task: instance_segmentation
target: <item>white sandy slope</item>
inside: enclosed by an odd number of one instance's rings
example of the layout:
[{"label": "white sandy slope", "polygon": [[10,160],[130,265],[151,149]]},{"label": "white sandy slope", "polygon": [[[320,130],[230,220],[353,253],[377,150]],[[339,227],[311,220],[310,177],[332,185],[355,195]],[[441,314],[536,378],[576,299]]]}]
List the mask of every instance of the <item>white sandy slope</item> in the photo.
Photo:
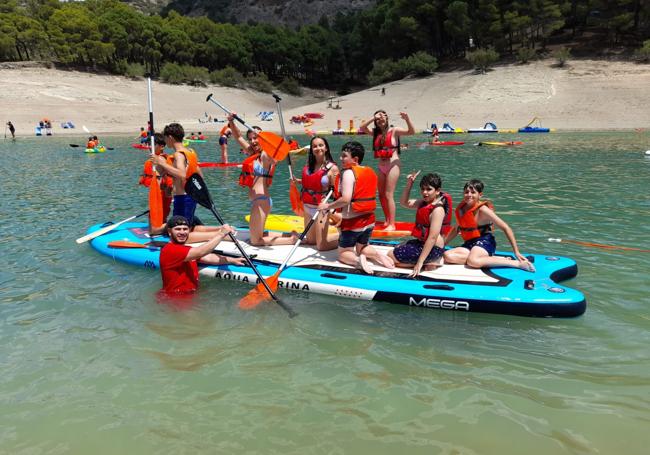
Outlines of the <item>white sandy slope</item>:
[{"label": "white sandy slope", "polygon": [[[353,119],[355,127],[377,109],[386,109],[394,124],[400,124],[399,111],[407,111],[418,131],[434,122],[440,125],[445,122],[464,129],[480,127],[490,120],[500,128],[515,128],[523,126],[534,117],[540,117],[543,126],[564,130],[604,130],[650,128],[650,66],[616,61],[573,60],[564,68],[554,68],[550,59],[525,65],[502,65],[484,75],[466,71],[442,72],[423,79],[408,79],[385,84],[386,95],[381,97],[380,86],[340,97],[341,110],[328,109],[325,92],[319,100],[314,95],[300,98],[284,95],[283,108],[288,133],[304,132],[302,126],[289,123],[290,116],[310,112],[321,112],[326,118],[317,121],[309,128],[315,131],[331,131],[337,127],[337,120],[341,120],[345,130]],[[55,134],[84,134],[80,127],[85,124],[92,132],[135,134],[148,118],[146,81],[37,67],[7,68],[0,67],[0,121],[12,120],[19,135],[32,135],[39,119],[46,117],[52,120]],[[154,81],[154,107],[156,128],[173,121],[181,122],[187,130],[216,134],[224,123],[199,123],[206,113],[223,120],[225,115],[214,105],[205,101],[208,94],[242,115],[252,124],[258,124],[268,130],[279,131],[279,121],[262,122],[255,116],[262,111],[277,111],[272,95],[252,91],[213,86],[205,88],[169,85]],[[59,128],[62,121],[71,121],[78,126],[74,131]]]}]

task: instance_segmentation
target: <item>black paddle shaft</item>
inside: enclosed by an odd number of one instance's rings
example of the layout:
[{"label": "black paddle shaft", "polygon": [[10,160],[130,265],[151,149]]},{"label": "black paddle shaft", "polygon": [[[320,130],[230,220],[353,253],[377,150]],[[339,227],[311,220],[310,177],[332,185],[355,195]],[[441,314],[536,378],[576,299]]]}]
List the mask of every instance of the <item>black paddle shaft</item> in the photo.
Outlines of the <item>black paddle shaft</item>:
[{"label": "black paddle shaft", "polygon": [[[211,198],[204,181],[199,174],[193,174],[187,181],[185,188],[186,192],[198,203],[212,212],[213,214],[222,225],[226,224],[218,212]],[[228,235],[259,279],[275,302],[283,308],[288,314],[290,318],[297,316],[297,313],[290,307],[276,296],[264,278],[255,266],[252,261],[239,242],[231,232]]]}]

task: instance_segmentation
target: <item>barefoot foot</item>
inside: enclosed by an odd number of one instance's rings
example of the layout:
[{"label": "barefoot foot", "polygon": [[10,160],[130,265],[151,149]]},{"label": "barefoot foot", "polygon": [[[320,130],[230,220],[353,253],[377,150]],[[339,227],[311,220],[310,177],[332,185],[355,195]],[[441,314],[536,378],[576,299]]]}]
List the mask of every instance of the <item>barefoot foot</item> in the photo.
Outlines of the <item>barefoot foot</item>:
[{"label": "barefoot foot", "polygon": [[370,264],[369,264],[365,255],[361,254],[359,257],[359,267],[366,273],[370,275],[374,274],[374,271]]}]

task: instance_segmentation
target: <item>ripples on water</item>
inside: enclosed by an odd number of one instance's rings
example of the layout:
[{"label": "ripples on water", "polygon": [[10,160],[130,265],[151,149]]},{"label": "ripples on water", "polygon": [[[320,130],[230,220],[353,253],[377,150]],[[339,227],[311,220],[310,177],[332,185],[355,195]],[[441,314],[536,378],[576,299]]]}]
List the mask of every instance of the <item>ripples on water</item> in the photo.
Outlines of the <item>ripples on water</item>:
[{"label": "ripples on water", "polygon": [[[525,146],[513,148],[464,147],[410,150],[404,153],[403,175],[424,163],[423,171],[437,171],[457,203],[465,180],[479,176],[486,184],[486,194],[514,229],[523,251],[568,255],[578,260],[580,274],[571,284],[587,294],[587,314],[577,319],[537,319],[424,310],[296,293],[283,294],[301,315],[291,321],[271,303],[254,312],[239,312],[235,303],[248,290],[235,283],[205,281],[195,308],[181,313],[155,303],[154,294],[161,284],[158,274],[113,262],[74,242],[90,224],[108,220],[118,221],[143,210],[147,195],[136,184],[144,154],[127,147],[127,138],[105,138],[116,150],[89,156],[67,145],[75,139],[39,138],[0,143],[5,166],[0,243],[4,265],[0,275],[0,296],[3,387],[0,392],[0,453],[326,453],[521,453],[523,446],[527,453],[647,453],[650,413],[649,254],[548,243],[549,236],[648,249],[650,160],[641,153],[650,147],[649,134],[573,134],[524,136]],[[239,224],[248,206],[236,183],[237,171],[206,170],[207,182],[223,216],[231,223]],[[286,170],[282,165],[273,187],[277,212],[288,212]],[[216,159],[215,143],[198,149],[203,159]],[[343,138],[330,140],[337,152]],[[200,208],[204,221],[212,216]],[[400,219],[413,216],[400,210]]]}]

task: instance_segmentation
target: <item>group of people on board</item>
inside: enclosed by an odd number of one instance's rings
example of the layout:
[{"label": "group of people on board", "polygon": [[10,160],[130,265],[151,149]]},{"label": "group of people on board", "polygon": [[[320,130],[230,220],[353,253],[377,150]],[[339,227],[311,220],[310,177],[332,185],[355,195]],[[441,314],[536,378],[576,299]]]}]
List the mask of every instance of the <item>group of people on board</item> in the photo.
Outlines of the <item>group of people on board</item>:
[{"label": "group of people on board", "polygon": [[[463,199],[455,210],[456,225],[452,226],[452,197],[442,190],[442,179],[435,173],[425,174],[420,181],[420,198],[410,199],[410,193],[420,171],[408,174],[406,185],[399,201],[402,207],[415,211],[415,225],[411,239],[398,245],[387,254],[380,253],[369,243],[375,224],[376,198],[377,194],[386,219],[384,230],[395,230],[395,205],[394,194],[401,171],[400,137],[416,133],[407,113],[399,113],[407,128],[391,127],[386,111],[380,110],[360,126],[361,130],[372,134],[373,156],[378,159],[378,172],[363,164],[365,155],[364,145],[356,141],[347,142],[341,147],[339,167],[333,158],[327,138],[314,135],[310,141],[308,158],[300,176],[293,182],[300,185],[305,227],[314,216],[316,221],[303,242],[314,245],[318,250],[338,249],[338,260],[373,275],[375,265],[390,269],[397,267],[413,269],[412,276],[439,267],[442,263],[465,264],[469,267],[505,266],[534,271],[533,265],[519,251],[513,231],[495,212],[491,203],[482,199],[485,184],[476,179],[466,182],[463,189]],[[196,203],[185,191],[185,182],[194,173],[201,173],[196,152],[183,146],[184,131],[180,124],[166,125],[162,134],[155,134],[156,153],[145,166],[141,182],[145,186],[157,173],[166,192],[165,219],[170,212],[169,205],[173,202],[172,215],[166,224],[151,227],[151,234],[166,232],[173,245],[208,241],[201,248],[166,246],[161,253],[161,270],[164,290],[171,293],[195,291],[198,278],[195,262],[243,264],[243,259],[215,255],[211,250],[229,233],[235,232],[230,226],[212,227],[203,225],[194,214]],[[278,162],[260,144],[259,127],[253,127],[243,134],[234,121],[235,113],[228,115],[228,125],[220,133],[227,139],[231,134],[248,156],[243,162],[238,184],[246,189],[250,207],[249,235],[252,246],[293,245],[299,237],[298,232],[283,233],[265,231],[265,224],[273,206],[270,190]],[[494,256],[496,242],[492,233],[494,225],[503,230],[513,250],[516,259]],[[461,247],[444,249],[459,233],[464,241]],[[192,275],[178,286],[178,275]],[[175,152],[167,156],[163,151],[165,145]],[[339,228],[336,233],[329,232],[331,224]],[[173,248],[174,254],[169,253],[165,248]]]},{"label": "group of people on board", "polygon": [[87,141],[86,148],[89,149],[99,148],[101,144],[100,141],[96,135],[92,136],[89,136]]}]

